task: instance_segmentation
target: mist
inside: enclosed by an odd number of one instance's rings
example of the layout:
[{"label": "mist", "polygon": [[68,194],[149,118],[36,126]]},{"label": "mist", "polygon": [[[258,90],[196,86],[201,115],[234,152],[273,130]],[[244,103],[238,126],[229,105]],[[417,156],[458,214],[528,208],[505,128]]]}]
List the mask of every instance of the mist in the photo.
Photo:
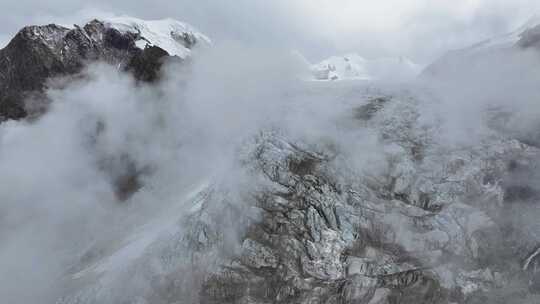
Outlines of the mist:
[{"label": "mist", "polygon": [[[373,136],[365,132],[343,136],[343,130],[335,125],[344,107],[334,103],[332,94],[305,95],[306,83],[298,77],[306,69],[286,48],[267,49],[228,42],[201,51],[189,62],[167,64],[161,82],[155,86],[138,82],[129,75],[107,64],[92,64],[82,73],[85,77],[68,80],[65,87],[66,79],[52,80],[51,89],[46,93],[52,101],[46,113],[35,121],[9,121],[0,125],[0,167],[3,173],[0,184],[1,243],[0,260],[2,268],[0,293],[8,303],[52,303],[70,291],[69,278],[66,274],[77,270],[82,261],[91,265],[92,256],[114,251],[119,242],[124,242],[138,229],[157,221],[170,221],[173,226],[190,208],[182,207],[189,193],[208,183],[216,183],[244,189],[241,193],[228,192],[231,197],[241,196],[257,185],[255,181],[247,182],[248,175],[238,162],[238,146],[264,130],[278,129],[290,133],[293,138],[315,144],[322,138],[339,138],[342,147],[348,147],[347,137],[356,141]],[[126,266],[106,275],[116,277],[108,288],[124,290],[103,297],[114,304],[126,292],[135,296],[146,290],[145,280],[126,283],[117,278],[130,269]],[[131,174],[137,177],[135,192],[131,195],[119,195],[118,181]],[[126,263],[151,263],[142,259],[145,248],[134,250]],[[371,155],[362,143],[366,157],[356,165],[360,168],[371,157],[376,158],[376,148]],[[233,240],[241,235],[233,229],[229,236]],[[164,211],[173,218],[163,218]]]},{"label": "mist", "polygon": [[427,116],[429,111],[438,112],[442,120],[447,124],[444,129],[447,134],[442,137],[453,143],[470,144],[478,142],[482,137],[494,131],[502,132],[507,136],[515,136],[522,139],[526,138],[533,139],[537,125],[538,103],[537,98],[539,93],[537,84],[540,79],[540,75],[534,67],[540,65],[540,58],[536,50],[524,50],[515,48],[501,51],[482,56],[467,58],[461,62],[451,62],[446,65],[448,69],[444,74],[434,79],[423,79],[418,82],[422,86],[427,86],[433,95],[433,103],[424,109]]},{"label": "mist", "polygon": [[[386,23],[380,19],[393,5],[369,6],[360,22],[342,7],[361,14],[363,6],[347,1],[335,6],[323,1],[274,2],[240,1],[234,4],[214,1],[160,1],[149,3],[97,2],[86,8],[84,3],[57,0],[46,5],[32,1],[0,4],[0,10],[14,13],[0,23],[6,30],[0,36],[2,46],[23,25],[34,23],[80,23],[93,17],[130,14],[145,18],[173,17],[190,22],[213,38],[214,46],[194,50],[194,56],[183,62],[169,61],[163,67],[160,83],[146,84],[106,63],[92,63],[76,78],[52,79],[46,94],[51,102],[45,114],[34,120],[1,122],[0,127],[0,294],[6,303],[62,303],[57,300],[77,292],[85,282],[107,287],[99,297],[106,303],[118,303],[128,294],[130,303],[146,303],[142,299],[154,296],[153,281],[158,276],[156,289],[168,287],[163,278],[171,278],[186,303],[196,302],[195,286],[222,261],[237,254],[248,225],[260,219],[249,202],[254,191],[268,186],[246,168],[241,150],[264,131],[284,134],[292,142],[330,155],[338,179],[363,174],[378,176],[390,171],[389,156],[399,155],[404,148],[386,144],[379,133],[354,119],[354,111],[376,96],[407,103],[410,98],[418,108],[418,121],[435,129],[437,143],[449,150],[476,145],[494,134],[540,147],[538,133],[540,58],[536,50],[502,52],[458,66],[440,79],[357,81],[338,83],[305,81],[310,69],[291,52],[296,49],[313,61],[341,52],[353,51],[372,58],[404,55],[426,65],[449,49],[461,47],[495,34],[509,32],[524,22],[532,9],[540,8],[534,1],[516,1],[516,10],[508,14],[508,1],[464,1],[454,5],[405,1]],[[219,223],[226,237],[225,246],[196,259],[183,250],[169,267],[147,252],[185,243],[182,223],[196,210],[192,193],[220,193],[209,213],[224,220]],[[540,190],[538,176],[530,172],[519,175],[519,183]],[[520,216],[508,220],[518,224]]]}]

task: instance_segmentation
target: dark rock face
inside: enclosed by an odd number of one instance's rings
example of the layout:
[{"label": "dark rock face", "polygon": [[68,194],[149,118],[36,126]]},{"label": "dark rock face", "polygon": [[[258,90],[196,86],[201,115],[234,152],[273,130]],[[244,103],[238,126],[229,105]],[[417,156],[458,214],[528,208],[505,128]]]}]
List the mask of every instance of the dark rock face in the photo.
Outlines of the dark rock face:
[{"label": "dark rock face", "polygon": [[167,52],[160,48],[155,46],[151,46],[146,48],[141,52],[136,53],[130,60],[126,68],[134,74],[137,79],[148,82],[152,82],[159,79],[159,74],[161,67],[163,63],[163,59],[168,57],[169,55]]},{"label": "dark rock face", "polygon": [[42,108],[45,103],[43,93],[51,78],[72,75],[80,72],[88,62],[101,61],[117,66],[121,69],[132,71],[136,78],[145,81],[152,81],[158,78],[162,60],[170,54],[155,45],[142,50],[136,47],[135,42],[138,38],[138,34],[129,32],[123,33],[108,26],[103,22],[94,19],[83,27],[76,26],[72,29],[52,24],[43,26],[29,26],[22,29],[0,53],[0,120],[15,119],[20,119],[30,115],[39,114],[25,106],[25,99],[33,97],[40,99],[38,109]]}]

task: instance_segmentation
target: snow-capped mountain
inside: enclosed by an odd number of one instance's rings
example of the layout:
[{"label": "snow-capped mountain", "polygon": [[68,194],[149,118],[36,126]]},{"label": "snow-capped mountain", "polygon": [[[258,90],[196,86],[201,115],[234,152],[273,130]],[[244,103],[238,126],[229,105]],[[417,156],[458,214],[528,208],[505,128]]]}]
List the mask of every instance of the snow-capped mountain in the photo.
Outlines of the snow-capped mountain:
[{"label": "snow-capped mountain", "polygon": [[368,60],[357,54],[352,53],[342,56],[333,56],[317,64],[311,66],[313,77],[317,80],[375,80],[379,79],[396,80],[412,79],[418,75],[420,67],[407,58],[402,57],[392,58],[392,57]]},{"label": "snow-capped mountain", "polygon": [[47,105],[42,102],[26,103],[22,101],[33,95],[41,94],[49,84],[47,80],[52,78],[77,74],[90,62],[102,61],[132,72],[136,78],[146,81],[154,81],[159,75],[159,69],[166,56],[183,60],[190,56],[193,48],[210,44],[210,39],[187,24],[171,19],[148,21],[127,17],[119,17],[100,20],[93,20],[81,27],[77,25],[71,28],[53,24],[41,26],[29,26],[22,29],[0,53],[0,120],[17,119],[42,112]]}]

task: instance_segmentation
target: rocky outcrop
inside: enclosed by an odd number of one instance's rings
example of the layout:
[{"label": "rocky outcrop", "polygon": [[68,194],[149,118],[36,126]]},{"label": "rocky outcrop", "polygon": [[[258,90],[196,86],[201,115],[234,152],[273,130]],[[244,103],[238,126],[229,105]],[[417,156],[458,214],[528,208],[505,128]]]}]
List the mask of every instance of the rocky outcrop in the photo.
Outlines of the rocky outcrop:
[{"label": "rocky outcrop", "polygon": [[[540,150],[516,140],[493,133],[476,143],[462,146],[448,145],[438,140],[440,126],[421,119],[421,103],[418,99],[387,94],[369,94],[351,107],[347,117],[341,117],[348,130],[356,128],[375,132],[382,147],[380,162],[375,171],[353,166],[355,155],[344,153],[337,144],[294,138],[285,132],[265,130],[242,144],[237,154],[240,171],[215,180],[196,191],[196,195],[179,204],[180,209],[144,229],[151,234],[158,230],[161,234],[129,237],[128,248],[122,248],[73,276],[85,286],[72,295],[67,296],[58,303],[184,303],[232,304],[241,303],[409,304],[537,303],[539,253],[534,200],[527,196],[515,195],[510,180],[517,178],[539,158]],[[118,273],[103,266],[119,260],[133,248],[145,248],[134,258],[130,258],[123,272]],[[134,275],[144,288],[117,294]],[[174,223],[166,228],[160,226],[167,222]]]},{"label": "rocky outcrop", "polygon": [[[518,237],[522,232],[507,230],[517,224],[507,216],[504,182],[508,159],[522,158],[540,151],[513,140],[492,139],[475,147],[466,147],[461,152],[443,153],[429,140],[436,132],[427,130],[417,121],[413,104],[384,97],[368,99],[367,104],[375,102],[378,108],[362,107],[370,112],[369,117],[362,115],[362,119],[381,132],[383,140],[402,147],[388,155],[388,170],[384,175],[349,178],[346,167],[339,166],[331,153],[319,152],[275,134],[268,133],[260,137],[250,157],[254,170],[270,183],[254,197],[252,204],[261,210],[261,219],[251,224],[245,234],[237,257],[222,265],[219,271],[209,273],[200,290],[201,303],[437,303],[474,303],[478,299],[493,296],[495,291],[507,286],[510,280],[522,283],[516,289],[527,290],[527,272],[519,269],[524,256],[521,248],[533,245],[535,241],[529,237]],[[536,273],[537,250],[531,253],[522,267]],[[413,146],[424,145],[422,159],[415,156]],[[496,296],[507,301],[516,295],[513,290]]]}]

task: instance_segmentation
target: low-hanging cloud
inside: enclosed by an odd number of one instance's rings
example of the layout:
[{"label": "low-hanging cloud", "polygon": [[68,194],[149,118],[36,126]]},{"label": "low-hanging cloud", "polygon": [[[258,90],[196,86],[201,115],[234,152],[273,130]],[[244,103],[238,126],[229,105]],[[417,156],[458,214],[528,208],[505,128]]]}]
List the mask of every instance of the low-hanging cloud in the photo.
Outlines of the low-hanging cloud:
[{"label": "low-hanging cloud", "polygon": [[[85,257],[104,254],[111,251],[117,242],[127,237],[135,227],[142,225],[173,204],[179,204],[188,189],[213,179],[237,179],[236,153],[240,143],[263,129],[288,128],[299,137],[309,137],[314,142],[321,137],[331,138],[335,129],[329,128],[339,113],[329,96],[312,100],[309,96],[301,97],[298,93],[305,83],[297,78],[304,67],[298,64],[288,50],[280,48],[259,48],[230,42],[216,45],[208,50],[201,50],[190,62],[168,64],[165,68],[162,83],[152,86],[137,82],[129,75],[105,64],[93,64],[79,77],[58,89],[51,89],[46,93],[52,102],[47,112],[35,121],[9,121],[0,125],[0,168],[4,174],[0,178],[0,212],[2,216],[0,239],[3,245],[0,251],[0,293],[8,303],[52,303],[61,296],[70,292],[67,276],[84,264]],[[142,187],[131,196],[118,196],[118,178],[134,173]],[[309,114],[302,105],[313,104]],[[137,286],[122,286],[135,291]],[[183,211],[173,216],[181,218]]]}]

